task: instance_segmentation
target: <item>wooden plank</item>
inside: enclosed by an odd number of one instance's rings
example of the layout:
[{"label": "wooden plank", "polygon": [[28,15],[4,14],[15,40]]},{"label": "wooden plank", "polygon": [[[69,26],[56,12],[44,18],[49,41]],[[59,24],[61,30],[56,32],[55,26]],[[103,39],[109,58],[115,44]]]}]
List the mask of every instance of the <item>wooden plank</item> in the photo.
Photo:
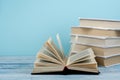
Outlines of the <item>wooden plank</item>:
[{"label": "wooden plank", "polygon": [[36,57],[34,56],[0,56],[0,63],[33,63]]},{"label": "wooden plank", "polygon": [[33,65],[35,58],[34,56],[14,56],[8,57],[10,56],[4,57],[6,56],[1,56],[0,59],[0,80],[17,80],[15,79],[20,80],[78,80],[76,79],[81,80],[79,79],[84,80],[89,80],[87,79],[92,80],[109,80],[120,79],[120,65],[117,65],[106,68],[104,67],[99,67],[99,69],[101,73],[98,75],[65,75],[67,76],[63,75],[32,75],[30,74],[33,68]]}]

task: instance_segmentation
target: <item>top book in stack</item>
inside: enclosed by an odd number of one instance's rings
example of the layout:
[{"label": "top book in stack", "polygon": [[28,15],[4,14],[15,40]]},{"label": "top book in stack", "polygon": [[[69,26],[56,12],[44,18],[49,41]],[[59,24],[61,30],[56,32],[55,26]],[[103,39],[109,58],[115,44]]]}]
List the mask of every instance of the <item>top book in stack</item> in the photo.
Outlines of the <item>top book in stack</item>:
[{"label": "top book in stack", "polygon": [[106,30],[104,29],[109,30],[120,30],[120,21],[116,20],[109,20],[95,19],[89,19],[81,18],[80,21],[80,26],[83,26],[87,28],[88,27],[89,28],[90,27],[95,28],[102,29]]},{"label": "top book in stack", "polygon": [[113,38],[116,37],[120,37],[120,21],[107,20],[95,19],[80,19],[80,25],[77,27],[72,27],[72,34],[78,34],[92,36],[101,36],[104,37],[102,36],[107,37]]}]

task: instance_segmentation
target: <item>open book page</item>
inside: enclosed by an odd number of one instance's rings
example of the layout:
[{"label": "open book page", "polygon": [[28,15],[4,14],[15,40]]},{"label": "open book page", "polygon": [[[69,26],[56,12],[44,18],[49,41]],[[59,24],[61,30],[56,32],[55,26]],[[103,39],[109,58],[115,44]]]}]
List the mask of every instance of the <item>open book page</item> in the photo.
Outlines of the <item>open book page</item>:
[{"label": "open book page", "polygon": [[[83,65],[71,66],[66,67],[71,70],[81,71],[88,72],[99,73],[97,66],[97,64],[93,63],[95,64],[89,64]],[[91,67],[92,67],[92,68],[91,69]]]},{"label": "open book page", "polygon": [[85,71],[92,72],[96,72],[97,73],[98,72],[97,65],[97,64],[94,57],[95,57],[94,53],[91,48],[84,50],[79,53],[74,54],[69,57],[68,59],[67,66],[69,69],[76,70]]},{"label": "open book page", "polygon": [[52,40],[51,38],[50,38],[47,43],[50,48],[59,59],[64,65],[64,60],[62,59],[62,55],[60,51]]},{"label": "open book page", "polygon": [[54,72],[63,71],[64,67],[65,66],[53,66],[51,67],[34,67],[33,72],[32,70],[32,74],[39,73],[49,73]]},{"label": "open book page", "polygon": [[91,48],[84,50],[73,55],[70,55],[68,58],[67,65],[69,65],[76,62],[76,61],[80,61],[78,62],[82,61],[81,62],[87,59],[91,59],[89,58],[92,57],[94,58],[95,56]]},{"label": "open book page", "polygon": [[97,73],[99,72],[97,66],[97,64],[94,58],[90,58],[92,59],[87,60],[82,63],[77,62],[79,63],[75,63],[73,64],[68,66],[68,69],[80,71],[92,72]]},{"label": "open book page", "polygon": [[45,50],[42,50],[38,53],[37,58],[37,59],[41,59],[45,61],[47,61],[52,63],[63,64],[61,62],[56,59],[53,55]]},{"label": "open book page", "polygon": [[34,68],[32,73],[37,73],[40,72],[38,73],[47,72],[62,71],[63,71],[64,67],[63,61],[61,56],[61,52],[59,53],[58,49],[54,43],[51,38],[50,38],[44,45],[40,51],[39,51],[37,55],[37,59],[34,64]]},{"label": "open book page", "polygon": [[49,66],[50,67],[62,65],[60,64],[55,62],[44,60],[46,59],[43,59],[39,58],[41,59],[36,59],[36,61],[34,63],[34,67],[48,67]]},{"label": "open book page", "polygon": [[32,72],[32,74],[37,73],[43,73],[50,72],[63,71],[64,67],[63,65],[53,60],[47,59],[45,59],[49,57],[44,58],[46,57],[42,57],[42,58],[37,59],[34,64],[34,68]]},{"label": "open book page", "polygon": [[61,61],[57,55],[56,56],[56,52],[55,54],[54,51],[48,46],[50,45],[45,44],[41,50],[41,51],[45,51],[50,54],[47,55],[50,56],[59,61],[60,63]]},{"label": "open book page", "polygon": [[60,50],[61,54],[60,52],[62,59],[65,59],[64,51],[60,38],[58,33],[56,36],[57,40]]}]

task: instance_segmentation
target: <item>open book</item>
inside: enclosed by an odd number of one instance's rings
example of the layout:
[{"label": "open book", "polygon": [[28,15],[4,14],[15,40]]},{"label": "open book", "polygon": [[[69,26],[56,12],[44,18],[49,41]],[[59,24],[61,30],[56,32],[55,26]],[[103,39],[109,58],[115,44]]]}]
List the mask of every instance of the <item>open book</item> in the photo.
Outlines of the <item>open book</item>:
[{"label": "open book", "polygon": [[44,45],[40,51],[38,53],[36,58],[37,58],[34,64],[34,68],[31,74],[55,74],[59,73],[66,74],[83,73],[81,72],[86,73],[99,73],[97,65],[97,62],[95,61],[95,57],[94,53],[91,48],[81,51],[82,52],[70,53],[71,54],[67,57],[65,56],[62,46],[61,41],[59,37],[59,35],[56,36],[58,42],[58,46],[54,43],[52,39],[50,37],[48,40]]}]

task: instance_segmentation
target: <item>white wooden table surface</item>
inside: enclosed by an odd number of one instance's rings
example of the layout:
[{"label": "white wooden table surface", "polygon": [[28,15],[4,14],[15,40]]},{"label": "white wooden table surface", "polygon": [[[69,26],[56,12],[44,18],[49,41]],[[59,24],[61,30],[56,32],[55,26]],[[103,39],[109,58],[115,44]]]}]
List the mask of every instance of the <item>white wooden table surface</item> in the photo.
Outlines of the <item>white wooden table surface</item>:
[{"label": "white wooden table surface", "polygon": [[32,75],[30,74],[33,68],[33,63],[35,59],[35,56],[0,56],[0,80],[120,80],[120,65],[112,66],[107,68],[103,67],[99,67],[99,69],[101,73],[98,75]]}]

